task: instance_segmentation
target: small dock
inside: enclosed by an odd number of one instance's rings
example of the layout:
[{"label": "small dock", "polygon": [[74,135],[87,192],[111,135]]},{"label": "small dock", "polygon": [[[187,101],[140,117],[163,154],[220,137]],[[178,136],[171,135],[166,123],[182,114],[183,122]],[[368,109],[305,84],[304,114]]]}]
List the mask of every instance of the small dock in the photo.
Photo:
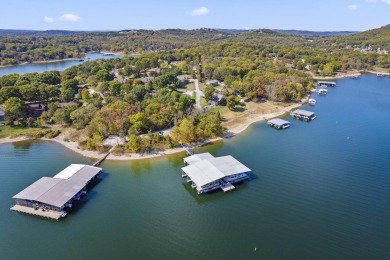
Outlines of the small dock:
[{"label": "small dock", "polygon": [[380,77],[390,77],[390,73],[377,73],[377,76]]},{"label": "small dock", "polygon": [[274,119],[270,119],[272,120],[267,121],[267,124],[272,127],[279,129],[284,129],[290,127],[291,122],[282,119],[276,118]]},{"label": "small dock", "polygon": [[182,144],[180,144],[182,148],[186,151],[187,155],[191,156],[192,155],[194,154],[188,149],[190,148],[187,147]]},{"label": "small dock", "polygon": [[336,83],[335,82],[323,81],[319,81],[318,84],[319,86],[334,87],[336,86]]},{"label": "small dock", "polygon": [[41,208],[34,209],[34,208],[24,206],[20,205],[14,205],[14,206],[10,208],[10,210],[22,213],[38,216],[56,220],[58,220],[63,217],[65,217],[67,213],[66,212],[62,212],[50,210],[44,210]]},{"label": "small dock", "polygon": [[314,120],[316,117],[315,113],[310,111],[299,109],[296,110],[291,112],[290,115],[295,118],[309,121],[312,120]]}]

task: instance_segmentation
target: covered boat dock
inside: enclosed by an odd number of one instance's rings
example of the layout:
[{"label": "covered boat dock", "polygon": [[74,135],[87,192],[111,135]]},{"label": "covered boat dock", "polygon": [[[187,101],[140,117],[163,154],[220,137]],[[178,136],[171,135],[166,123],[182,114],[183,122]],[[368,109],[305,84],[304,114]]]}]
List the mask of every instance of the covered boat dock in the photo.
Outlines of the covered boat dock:
[{"label": "covered boat dock", "polygon": [[94,179],[95,179],[102,170],[101,168],[86,165],[76,164],[72,164],[62,171],[53,177],[43,177],[38,180],[14,196],[15,204],[10,210],[58,220],[60,218],[66,216],[65,208],[71,208],[75,200],[79,200],[82,194],[88,193],[86,186]]},{"label": "covered boat dock", "polygon": [[301,119],[309,121],[310,120],[314,120],[316,117],[315,113],[310,111],[299,109],[296,110],[291,112],[290,115],[295,118]]},{"label": "covered boat dock", "polygon": [[334,82],[323,81],[319,81],[318,84],[319,86],[334,87],[336,86],[336,83]]},{"label": "covered boat dock", "polygon": [[276,119],[272,119],[267,122],[268,125],[275,128],[280,129],[284,129],[290,127],[291,122],[278,118],[274,118]]},{"label": "covered boat dock", "polygon": [[196,188],[199,195],[219,188],[226,192],[234,189],[235,188],[232,184],[249,178],[250,169],[231,156],[214,157],[209,153],[203,153],[201,154],[197,154],[184,158],[184,164],[188,166],[182,167],[182,177],[186,177],[187,182],[191,183],[192,188]]}]

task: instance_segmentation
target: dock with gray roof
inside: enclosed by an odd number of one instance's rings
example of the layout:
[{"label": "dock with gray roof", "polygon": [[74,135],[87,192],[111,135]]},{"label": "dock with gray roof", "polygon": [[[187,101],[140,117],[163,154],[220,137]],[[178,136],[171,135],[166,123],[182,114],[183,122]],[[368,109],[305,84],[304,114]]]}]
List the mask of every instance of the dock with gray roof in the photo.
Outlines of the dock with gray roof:
[{"label": "dock with gray roof", "polygon": [[290,114],[292,117],[309,121],[312,120],[314,120],[316,117],[315,113],[310,111],[299,109],[292,111]]},{"label": "dock with gray roof", "polygon": [[276,119],[272,119],[268,121],[267,120],[267,124],[272,127],[279,129],[284,129],[290,127],[291,122],[278,118],[274,118]]}]

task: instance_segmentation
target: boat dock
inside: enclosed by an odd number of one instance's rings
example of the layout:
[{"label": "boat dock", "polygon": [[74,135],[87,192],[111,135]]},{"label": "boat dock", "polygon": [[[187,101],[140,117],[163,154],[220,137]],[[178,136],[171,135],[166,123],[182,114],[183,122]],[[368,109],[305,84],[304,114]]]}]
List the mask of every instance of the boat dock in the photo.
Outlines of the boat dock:
[{"label": "boat dock", "polygon": [[267,124],[272,127],[279,129],[284,129],[290,127],[291,122],[282,119],[276,118],[274,119],[270,119],[272,120],[267,121]]},{"label": "boat dock", "polygon": [[390,77],[390,73],[377,73],[377,76],[380,77]]},{"label": "boat dock", "polygon": [[323,81],[319,81],[318,84],[319,86],[334,87],[336,86],[336,83],[334,82]]},{"label": "boat dock", "polygon": [[182,177],[186,178],[186,183],[191,183],[191,187],[197,190],[197,194],[203,194],[218,189],[222,189],[224,192],[231,191],[236,187],[231,183],[234,183],[248,179],[249,175],[250,169],[231,156],[214,157],[209,153],[200,153],[202,154],[197,154],[184,158],[184,163],[185,167],[182,168]]},{"label": "boat dock", "polygon": [[308,120],[306,121],[314,120],[316,117],[315,113],[310,111],[299,109],[293,111],[289,114],[293,117],[299,119]]},{"label": "boat dock", "polygon": [[15,201],[15,205],[10,208],[10,210],[57,220],[67,215],[66,208],[72,208],[74,202],[80,200],[82,195],[87,193],[87,185],[97,178],[102,169],[97,167],[80,164],[72,164],[53,177],[43,177],[38,180],[17,194],[12,197]]}]

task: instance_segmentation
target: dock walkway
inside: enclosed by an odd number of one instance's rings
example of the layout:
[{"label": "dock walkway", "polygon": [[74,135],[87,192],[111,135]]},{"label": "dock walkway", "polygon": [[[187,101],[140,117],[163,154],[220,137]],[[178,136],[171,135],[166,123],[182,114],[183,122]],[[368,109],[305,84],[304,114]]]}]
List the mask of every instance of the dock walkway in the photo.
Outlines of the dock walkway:
[{"label": "dock walkway", "polygon": [[117,145],[114,146],[101,158],[92,165],[93,166],[97,167],[98,166],[106,159],[111,152],[115,149]]},{"label": "dock walkway", "polygon": [[66,212],[61,212],[49,210],[44,210],[44,211],[40,208],[36,209],[29,207],[18,205],[14,205],[14,206],[10,208],[13,212],[14,211],[22,213],[44,217],[51,219],[58,220],[63,217],[66,216]]}]

